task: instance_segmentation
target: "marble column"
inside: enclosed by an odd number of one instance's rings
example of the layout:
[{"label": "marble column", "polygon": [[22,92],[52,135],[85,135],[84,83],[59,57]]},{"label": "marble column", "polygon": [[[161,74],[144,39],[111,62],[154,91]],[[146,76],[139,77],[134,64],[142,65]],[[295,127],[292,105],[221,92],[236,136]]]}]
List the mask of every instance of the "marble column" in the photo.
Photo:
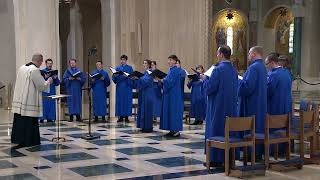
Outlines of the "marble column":
[{"label": "marble column", "polygon": [[[0,55],[1,53],[0,62],[0,80],[3,84],[7,85],[9,83],[13,83],[15,80],[16,72],[15,74],[16,66],[15,57],[16,53],[15,48],[15,37],[14,16],[14,12],[13,1],[11,0],[0,0],[0,20],[1,24],[0,29]],[[1,91],[0,89],[0,94],[2,94],[3,90]]]},{"label": "marble column", "polygon": [[34,53],[40,53],[44,55],[44,59],[50,58],[54,60],[54,68],[60,69],[59,46],[59,1],[45,0],[13,0],[14,9],[15,31],[16,62],[16,68],[30,61]]},{"label": "marble column", "polygon": [[[121,27],[120,22],[120,1],[116,0],[101,0],[101,7],[102,41],[102,61],[104,62],[105,66],[111,66],[115,67],[118,63],[118,61],[120,54],[120,32]],[[110,91],[111,105],[110,103],[111,108],[111,112],[110,113],[111,117],[115,117],[115,84],[113,83],[112,82],[108,89]],[[109,70],[107,70],[111,79],[112,75]]]},{"label": "marble column", "polygon": [[302,17],[295,17],[294,20],[294,44],[293,49],[294,47],[293,56],[293,60],[294,64],[293,69],[293,74],[296,76],[301,76],[301,48],[302,30]]},{"label": "marble column", "polygon": [[[320,22],[320,14],[319,9],[320,5],[320,1],[310,0],[304,0],[303,3],[299,0],[295,2],[297,6],[293,6],[293,13],[295,18],[302,17],[301,42],[301,66],[300,64],[301,72],[301,77],[305,80],[312,83],[319,82],[320,70],[320,64],[318,59],[319,55],[319,45],[320,37],[319,33],[320,29],[320,24],[316,22]],[[315,86],[302,83],[300,87],[301,90],[310,91],[320,91],[320,86],[318,85]]]},{"label": "marble column", "polygon": [[255,0],[251,0],[250,3],[249,20],[249,48],[253,46],[256,46],[258,42],[257,41],[258,31],[257,33],[258,26],[258,22],[257,24],[258,18],[258,2]]},{"label": "marble column", "polygon": [[301,55],[302,29],[302,23],[304,15],[304,8],[301,1],[300,3],[298,2],[295,3],[292,8],[294,17],[294,44],[293,49],[294,47],[293,56],[293,60],[294,64],[293,68],[293,72],[295,76],[301,76]]},{"label": "marble column", "polygon": [[67,61],[72,58],[74,58],[78,60],[78,67],[84,71],[86,71],[82,68],[84,67],[83,46],[83,35],[81,23],[81,15],[79,6],[77,2],[76,2],[72,8],[70,10],[70,31],[68,35],[67,42],[67,59],[62,59],[62,61]]},{"label": "marble column", "polygon": [[203,38],[204,46],[203,50],[204,64],[203,64],[205,69],[209,68],[213,63],[213,58],[214,54],[213,53],[213,37],[212,33],[213,29],[213,20],[214,22],[213,13],[213,7],[214,5],[212,0],[205,0],[204,9],[204,15],[203,13],[204,19],[203,27],[204,27],[203,33],[204,37]]}]

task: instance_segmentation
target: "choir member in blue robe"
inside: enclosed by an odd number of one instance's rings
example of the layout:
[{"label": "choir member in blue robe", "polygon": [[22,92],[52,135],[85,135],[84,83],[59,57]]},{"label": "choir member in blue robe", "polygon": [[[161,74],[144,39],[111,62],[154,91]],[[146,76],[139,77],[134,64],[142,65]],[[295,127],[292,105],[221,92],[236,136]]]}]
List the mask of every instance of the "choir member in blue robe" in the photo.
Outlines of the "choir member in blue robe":
[{"label": "choir member in blue robe", "polygon": [[181,77],[181,88],[182,94],[181,92],[182,96],[182,100],[184,103],[184,90],[185,82],[186,74],[186,70],[181,67],[181,62],[178,58],[176,66],[180,69]]},{"label": "choir member in blue robe", "polygon": [[[58,86],[60,85],[60,81],[57,75],[52,76],[53,82],[50,86],[50,91],[49,93],[45,92],[42,92],[43,98],[42,97],[43,105],[43,116],[40,121],[41,122],[46,119],[48,123],[49,122],[54,122],[56,118],[56,107],[55,100],[44,98],[47,96],[55,95],[56,93],[56,86]],[[45,61],[46,67],[47,68],[42,69],[42,71],[47,72],[51,71],[52,69],[53,62],[52,59],[48,59]],[[44,79],[47,80],[49,77],[46,73]]]},{"label": "choir member in blue robe", "polygon": [[[67,98],[68,109],[70,117],[69,123],[73,121],[73,117],[75,114],[77,121],[82,121],[80,115],[81,115],[82,97],[82,87],[84,84],[86,80],[85,74],[79,70],[76,66],[77,59],[70,59],[69,62],[69,66],[70,66],[65,72],[63,78],[65,83],[66,91],[67,89],[67,94],[72,96]],[[78,75],[74,76],[76,73],[78,73]]]},{"label": "choir member in blue robe", "polygon": [[[209,78],[204,75],[201,75],[201,79],[203,80],[203,88],[204,92],[207,97],[206,127],[205,132],[205,139],[207,139],[215,136],[224,137],[225,125],[225,120],[226,116],[233,117],[237,117],[237,104],[238,76],[236,70],[233,66],[230,60],[231,52],[230,47],[226,46],[221,46],[217,51],[217,57],[219,62]],[[221,166],[224,162],[224,150],[213,148],[211,148],[210,166]],[[236,132],[235,134],[230,134],[230,138],[236,136]]]},{"label": "choir member in blue robe", "polygon": [[[153,84],[154,94],[153,98],[154,102],[153,115],[154,119],[161,116],[162,99],[162,86],[161,82],[157,81],[158,80],[153,80]],[[156,61],[152,61],[151,67],[152,67],[151,71],[153,71],[157,69],[157,65]]]},{"label": "choir member in blue robe", "polygon": [[93,102],[93,113],[95,117],[94,121],[96,122],[98,121],[98,117],[101,116],[102,118],[102,122],[106,122],[105,117],[107,113],[107,88],[110,84],[110,79],[107,72],[103,69],[103,65],[102,61],[97,61],[96,65],[96,69],[90,74],[92,75],[99,74],[99,79],[93,78],[91,78],[91,83]]},{"label": "choir member in blue robe", "polygon": [[[281,54],[274,52],[269,54],[266,60],[271,59],[271,60],[274,59],[277,59],[277,63],[276,61],[277,66],[282,67],[282,71],[283,69],[289,77],[291,82],[289,83],[292,84],[293,78],[292,74],[288,68],[289,64],[289,61],[287,57],[283,55],[279,55]],[[287,89],[287,96],[286,96],[288,100],[287,104],[289,105],[289,111],[291,115],[291,122],[292,120],[292,96],[291,85],[290,86],[290,89]],[[273,63],[274,60],[271,62],[272,67],[268,67],[269,66],[268,62],[269,61],[265,62],[268,69],[268,82],[269,84],[269,79],[270,75],[274,73],[273,68],[274,64]],[[269,106],[269,92],[268,95],[268,112],[270,115]],[[283,114],[285,114],[284,112]]]},{"label": "choir member in blue robe", "polygon": [[138,110],[137,123],[137,127],[141,129],[143,131],[141,132],[149,133],[153,131],[153,115],[154,99],[153,101],[154,96],[153,79],[149,74],[147,71],[150,70],[151,66],[151,61],[149,60],[144,60],[143,65],[145,70],[144,75],[144,76],[140,78],[134,77],[132,79],[132,85],[138,92]]},{"label": "choir member in blue robe", "polygon": [[[122,74],[123,75],[117,74],[113,74],[112,77],[113,82],[116,84],[116,110],[115,115],[118,116],[118,122],[123,122],[123,121],[125,117],[125,122],[129,123],[128,115],[129,116],[133,115],[132,114],[132,88],[128,83],[128,77]],[[130,74],[133,72],[133,68],[129,65],[127,65],[127,62],[128,58],[125,54],[120,57],[120,66],[116,67],[116,70],[119,71],[125,72]]]},{"label": "choir member in blue robe", "polygon": [[177,58],[173,56],[169,56],[168,60],[168,64],[170,68],[168,73],[166,77],[162,80],[158,79],[158,80],[163,82],[163,94],[162,111],[160,121],[160,129],[171,131],[166,135],[169,136],[176,137],[180,136],[180,132],[178,132],[183,130],[183,119],[182,121],[183,113],[183,103],[182,98],[177,98],[182,96],[181,93],[182,93],[181,86],[181,70],[176,66]]},{"label": "choir member in blue robe", "polygon": [[[266,58],[265,63],[270,73],[269,72],[267,83],[267,95],[268,99],[267,100],[268,104],[267,109],[268,114],[273,115],[280,115],[289,113],[291,114],[292,107],[291,92],[291,88],[292,84],[291,80],[291,76],[288,70],[285,68],[281,66],[280,61],[276,53],[270,53]],[[286,145],[283,144],[279,145],[279,154],[284,156],[285,152],[285,146]],[[270,152],[271,154],[273,151],[273,147]]]},{"label": "choir member in blue robe", "polygon": [[[292,74],[289,68],[290,68],[290,64],[287,56],[283,55],[280,55],[279,58],[279,62],[281,63],[279,63],[287,73],[290,77],[291,83],[291,86],[294,79]],[[289,100],[288,104],[290,105],[290,111],[289,111],[291,114],[291,124],[292,126],[293,120],[292,105],[292,94],[291,87],[289,92],[288,90],[288,97],[289,95],[288,100]]]},{"label": "choir member in blue robe", "polygon": [[290,75],[286,69],[279,65],[279,58],[273,54],[271,54],[266,57],[265,63],[267,67],[270,71],[267,82],[267,95],[268,99],[267,100],[268,104],[267,109],[268,114],[273,115],[280,115],[290,113],[292,104],[290,104],[291,92],[291,79]]},{"label": "choir member in blue robe", "polygon": [[[267,112],[267,72],[266,68],[262,59],[263,53],[263,49],[259,46],[255,46],[250,49],[248,55],[248,59],[250,64],[248,68],[243,77],[243,80],[240,82],[238,95],[240,100],[240,111],[239,113],[241,117],[245,117],[255,115],[255,119],[256,131],[258,133],[264,133],[265,116]],[[263,151],[263,147],[259,146],[256,150],[256,158],[260,159]]]},{"label": "choir member in blue robe", "polygon": [[[189,79],[189,81],[187,85],[190,90],[191,88],[191,101],[190,118],[195,118],[195,120],[193,124],[191,125],[196,125],[203,124],[203,120],[205,119],[206,111],[206,97],[203,91],[203,84],[201,80],[199,79]],[[198,65],[196,69],[200,75],[204,73],[204,69],[202,65]]]}]

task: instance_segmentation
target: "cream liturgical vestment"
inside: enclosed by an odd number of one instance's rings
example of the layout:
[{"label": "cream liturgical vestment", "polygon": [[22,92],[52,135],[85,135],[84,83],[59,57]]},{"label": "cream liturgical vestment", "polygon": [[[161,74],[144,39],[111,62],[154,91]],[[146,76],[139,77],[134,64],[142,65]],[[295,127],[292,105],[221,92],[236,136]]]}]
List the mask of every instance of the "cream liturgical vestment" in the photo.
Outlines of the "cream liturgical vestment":
[{"label": "cream liturgical vestment", "polygon": [[21,66],[18,70],[15,86],[13,99],[12,106],[12,112],[22,115],[20,116],[38,117],[42,117],[42,96],[41,92],[46,91],[44,92],[49,92],[50,84],[44,80],[43,76],[41,76],[40,70],[32,63],[28,63],[28,64]]}]

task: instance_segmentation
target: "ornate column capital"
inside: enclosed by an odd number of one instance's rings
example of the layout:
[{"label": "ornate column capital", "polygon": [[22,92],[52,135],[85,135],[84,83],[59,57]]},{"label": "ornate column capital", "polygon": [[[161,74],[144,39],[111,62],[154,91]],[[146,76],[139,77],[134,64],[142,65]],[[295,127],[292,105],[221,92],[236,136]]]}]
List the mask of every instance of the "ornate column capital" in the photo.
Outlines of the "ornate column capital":
[{"label": "ornate column capital", "polygon": [[292,4],[292,8],[293,16],[296,17],[305,17],[305,8],[303,4],[304,1],[302,0],[295,0],[293,6]]}]

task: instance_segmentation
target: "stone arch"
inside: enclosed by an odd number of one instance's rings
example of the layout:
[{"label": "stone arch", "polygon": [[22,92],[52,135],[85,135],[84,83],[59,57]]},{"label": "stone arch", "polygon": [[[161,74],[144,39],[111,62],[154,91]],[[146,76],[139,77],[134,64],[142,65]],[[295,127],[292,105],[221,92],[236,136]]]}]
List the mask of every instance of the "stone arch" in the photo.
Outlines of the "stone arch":
[{"label": "stone arch", "polygon": [[288,56],[293,53],[293,36],[294,18],[293,16],[291,7],[284,5],[280,5],[272,8],[268,11],[264,18],[264,28],[267,29],[272,32],[269,37],[271,40],[272,38],[274,42],[269,44],[272,45],[272,43],[274,47],[270,48],[277,52]]}]

